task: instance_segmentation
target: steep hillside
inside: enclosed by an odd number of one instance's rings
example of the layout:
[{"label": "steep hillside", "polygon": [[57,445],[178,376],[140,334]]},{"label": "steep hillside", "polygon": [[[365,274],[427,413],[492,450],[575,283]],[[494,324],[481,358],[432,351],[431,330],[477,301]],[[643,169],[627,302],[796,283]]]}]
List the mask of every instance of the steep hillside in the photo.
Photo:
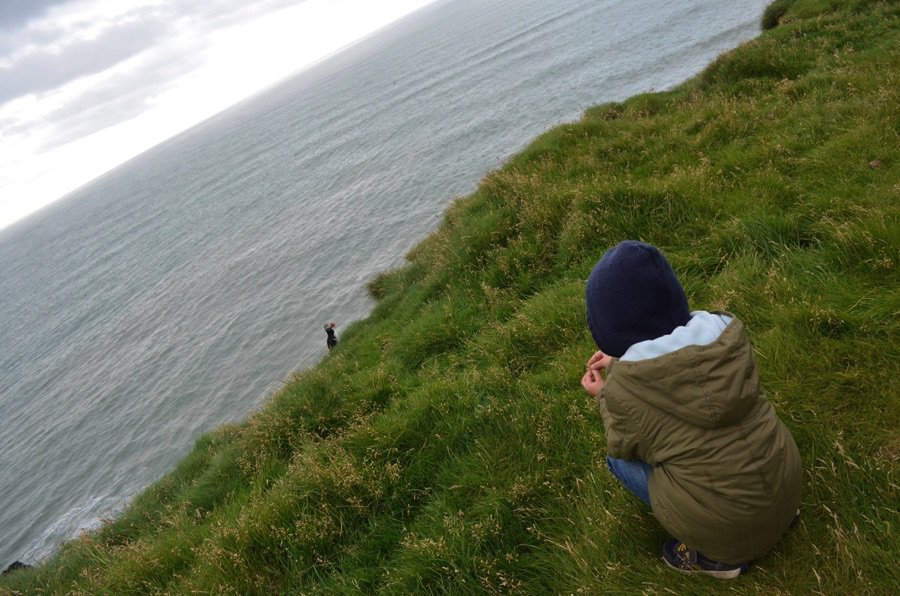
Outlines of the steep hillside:
[{"label": "steep hillside", "polygon": [[[448,210],[441,228],[410,253],[407,266],[371,282],[378,304],[371,316],[344,332],[339,346],[317,367],[296,377],[245,423],[206,435],[176,470],[145,492],[120,518],[70,544],[44,566],[3,577],[0,592],[107,593],[631,593],[696,592],[886,594],[900,586],[898,516],[900,279],[900,4],[859,0],[779,0],[767,11],[765,34],[722,57],[693,80],[675,90],[591,108],[581,121],[550,130]],[[772,553],[731,583],[679,575],[661,563],[659,549],[666,535],[647,509],[623,490],[604,467],[605,441],[599,415],[579,384],[585,360],[595,350],[584,321],[584,280],[603,250],[628,237],[660,246],[681,278],[694,308],[729,310],[747,324],[770,399],[798,442],[805,468],[801,520]]]}]

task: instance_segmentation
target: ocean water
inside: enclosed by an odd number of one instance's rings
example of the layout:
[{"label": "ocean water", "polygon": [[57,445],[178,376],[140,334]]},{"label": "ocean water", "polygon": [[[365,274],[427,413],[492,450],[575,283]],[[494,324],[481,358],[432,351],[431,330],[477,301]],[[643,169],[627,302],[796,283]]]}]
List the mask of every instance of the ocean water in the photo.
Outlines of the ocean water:
[{"label": "ocean water", "polygon": [[203,432],[243,419],[266,400],[292,372],[313,366],[326,352],[323,322],[337,320],[338,330],[367,315],[372,306],[364,285],[379,272],[402,265],[407,251],[436,227],[449,202],[474,190],[479,180],[549,127],[578,118],[586,107],[647,91],[666,89],[692,76],[721,53],[758,34],[760,17],[768,0],[634,0],[442,0],[403,19],[341,53],[145,153],[30,218],[0,232],[0,569],[17,559],[31,564],[49,555],[58,544],[119,511],[135,494],[174,467]]}]

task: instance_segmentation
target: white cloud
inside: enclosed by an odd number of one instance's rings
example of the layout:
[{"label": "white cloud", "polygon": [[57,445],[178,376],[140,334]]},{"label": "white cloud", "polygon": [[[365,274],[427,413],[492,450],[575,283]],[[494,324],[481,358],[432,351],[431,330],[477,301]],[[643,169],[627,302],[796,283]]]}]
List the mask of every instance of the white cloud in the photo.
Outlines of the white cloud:
[{"label": "white cloud", "polygon": [[[0,76],[15,76],[17,65],[35,64],[52,71],[31,79],[15,78],[27,93],[0,104],[0,229],[147,149],[402,16],[434,0],[396,0],[380,2],[361,0],[273,0],[251,3],[235,0],[220,0],[198,3],[185,0],[88,0],[51,7],[44,17],[13,34],[17,48],[0,58]],[[122,33],[129,33],[142,39],[129,39]],[[90,60],[93,51],[99,58]]]}]

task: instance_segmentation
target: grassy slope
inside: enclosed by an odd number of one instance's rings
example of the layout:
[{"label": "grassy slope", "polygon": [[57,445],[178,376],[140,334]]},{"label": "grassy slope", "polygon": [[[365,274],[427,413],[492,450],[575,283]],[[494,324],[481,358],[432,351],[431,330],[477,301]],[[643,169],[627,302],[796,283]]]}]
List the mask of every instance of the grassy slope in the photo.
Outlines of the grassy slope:
[{"label": "grassy slope", "polygon": [[577,379],[592,348],[583,313],[583,280],[604,249],[624,238],[638,238],[661,246],[682,278],[694,308],[725,308],[748,324],[769,396],[798,441],[805,467],[802,522],[750,574],[726,586],[740,593],[887,593],[900,584],[898,572],[898,368],[900,147],[900,9],[896,2],[777,1],[769,15],[779,26],[719,60],[694,80],[674,91],[590,109],[582,121],[550,131],[450,208],[440,229],[410,253],[408,267],[381,276],[371,286],[379,302],[371,317],[347,330],[338,349],[316,368],[299,376],[246,423],[206,435],[174,472],[146,491],[121,518],[63,548],[60,555],[40,568],[4,577],[0,590],[106,593],[147,592],[374,592],[712,592],[726,585],[670,572],[658,558],[665,534],[649,512],[620,488],[601,464],[605,450],[602,424]]}]

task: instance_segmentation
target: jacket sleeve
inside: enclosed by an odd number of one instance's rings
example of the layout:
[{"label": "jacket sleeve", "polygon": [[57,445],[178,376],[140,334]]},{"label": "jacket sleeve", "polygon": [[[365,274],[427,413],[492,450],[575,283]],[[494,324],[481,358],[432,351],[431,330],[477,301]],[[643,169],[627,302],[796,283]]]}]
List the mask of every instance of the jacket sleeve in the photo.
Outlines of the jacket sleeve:
[{"label": "jacket sleeve", "polygon": [[[596,402],[603,421],[607,443],[608,453],[613,458],[628,460],[640,460],[638,434],[633,423],[633,416],[622,410],[618,401],[614,399],[609,403],[607,398],[615,398],[608,389],[612,389],[608,383],[596,396]],[[607,379],[611,376],[616,360],[607,368]]]}]

